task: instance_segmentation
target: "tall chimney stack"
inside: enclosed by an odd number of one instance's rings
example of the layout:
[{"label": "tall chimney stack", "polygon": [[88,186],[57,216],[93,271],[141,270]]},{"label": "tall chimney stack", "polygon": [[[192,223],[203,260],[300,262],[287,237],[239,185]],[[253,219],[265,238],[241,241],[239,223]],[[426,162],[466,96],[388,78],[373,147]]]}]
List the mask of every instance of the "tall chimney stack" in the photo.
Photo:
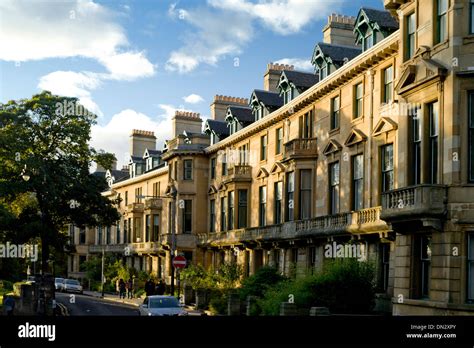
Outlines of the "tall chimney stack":
[{"label": "tall chimney stack", "polygon": [[294,66],[292,65],[273,63],[268,63],[266,71],[264,75],[264,90],[272,92],[279,92],[277,87],[279,82],[280,75],[283,70],[294,70]]},{"label": "tall chimney stack", "polygon": [[226,114],[228,106],[248,106],[248,99],[244,98],[231,97],[229,96],[215,95],[213,102],[210,106],[211,110],[211,119],[219,121],[225,121]]},{"label": "tall chimney stack", "polygon": [[140,130],[134,129],[130,137],[130,155],[135,156],[142,157],[146,148],[156,150],[156,139],[154,132],[150,131]]},{"label": "tall chimney stack", "polygon": [[183,111],[177,110],[173,119],[172,120],[172,129],[174,138],[181,134],[185,131],[191,133],[202,133],[202,120],[199,113]]},{"label": "tall chimney stack", "polygon": [[323,29],[323,43],[342,45],[355,46],[355,40],[356,40],[354,32],[353,33],[356,18],[352,16],[348,16],[336,14],[332,13],[328,18],[328,22]]}]

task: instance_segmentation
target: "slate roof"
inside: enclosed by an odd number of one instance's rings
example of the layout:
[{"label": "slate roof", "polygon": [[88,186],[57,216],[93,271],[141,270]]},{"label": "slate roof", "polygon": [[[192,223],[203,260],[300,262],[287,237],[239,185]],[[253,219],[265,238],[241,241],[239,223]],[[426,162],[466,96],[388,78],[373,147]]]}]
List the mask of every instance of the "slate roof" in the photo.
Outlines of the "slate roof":
[{"label": "slate roof", "polygon": [[396,30],[400,27],[398,23],[392,15],[388,11],[375,9],[371,8],[362,7],[359,11],[363,11],[366,15],[370,22],[374,22],[378,24],[380,28],[385,30],[392,31]]},{"label": "slate roof", "polygon": [[136,156],[130,156],[131,159],[133,163],[144,163],[144,159],[142,157]]},{"label": "slate roof", "polygon": [[330,57],[333,63],[339,66],[343,65],[344,61],[344,58],[346,58],[350,61],[351,60],[362,52],[362,49],[357,47],[342,45],[330,44],[319,42],[315,48],[319,47],[322,52],[325,56]]},{"label": "slate roof", "polygon": [[254,122],[254,117],[250,108],[249,107],[241,106],[229,106],[229,108],[233,116],[234,117],[240,122],[244,124],[249,124],[253,122]]},{"label": "slate roof", "polygon": [[148,153],[150,156],[151,157],[157,157],[161,156],[162,152],[161,150],[155,150],[147,149]]},{"label": "slate roof", "polygon": [[115,176],[115,181],[117,181],[121,179],[129,176],[129,171],[117,170],[111,170],[111,173],[114,178]]},{"label": "slate roof", "polygon": [[302,89],[306,89],[316,84],[319,80],[319,76],[315,75],[316,74],[311,73],[296,71],[285,70],[281,73],[283,74],[287,77],[288,81],[293,83],[296,87]]},{"label": "slate roof", "polygon": [[209,119],[206,122],[209,128],[214,131],[214,133],[218,135],[219,137],[222,136],[228,136],[229,134],[229,130],[227,126],[227,122]]},{"label": "slate roof", "polygon": [[261,90],[254,90],[254,93],[258,100],[264,104],[267,108],[272,109],[277,109],[284,105],[283,104],[283,99],[278,93]]}]

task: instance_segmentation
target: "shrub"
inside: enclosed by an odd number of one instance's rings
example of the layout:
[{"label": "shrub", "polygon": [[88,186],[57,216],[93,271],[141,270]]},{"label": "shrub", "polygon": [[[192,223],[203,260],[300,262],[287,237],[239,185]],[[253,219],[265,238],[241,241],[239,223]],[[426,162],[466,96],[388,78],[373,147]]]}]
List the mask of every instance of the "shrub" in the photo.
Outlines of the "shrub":
[{"label": "shrub", "polygon": [[209,272],[205,270],[202,265],[196,265],[192,264],[187,267],[181,271],[180,275],[182,280],[187,284],[191,286],[194,290],[201,289],[208,289],[212,287],[212,285],[209,281]]},{"label": "shrub", "polygon": [[295,304],[300,308],[309,308],[315,306],[319,306],[328,307],[331,312],[336,313],[363,313],[370,312],[373,308],[375,296],[374,272],[374,268],[372,264],[367,262],[361,262],[351,259],[343,259],[329,262],[326,266],[323,271],[314,275],[310,275],[292,280],[287,280],[279,283],[273,288],[268,289],[265,293],[262,299],[256,301],[263,315],[278,315],[281,302],[288,302],[290,295],[293,295]]},{"label": "shrub", "polygon": [[216,314],[225,315],[227,314],[228,300],[228,291],[216,290],[212,291],[211,290],[209,305],[209,309],[214,316]]},{"label": "shrub", "polygon": [[5,280],[0,280],[0,290],[5,291],[11,291],[13,288],[13,283],[9,281]]},{"label": "shrub", "polygon": [[240,294],[241,300],[246,300],[249,295],[253,296],[262,297],[265,291],[269,288],[274,286],[287,278],[280,274],[276,268],[272,267],[265,266],[257,270],[255,274],[247,278],[242,281],[242,285],[240,289]]},{"label": "shrub", "polygon": [[135,292],[135,297],[137,298],[141,298],[144,294],[145,296],[145,291],[144,289],[140,289]]},{"label": "shrub", "polygon": [[335,260],[327,264],[322,274],[315,285],[315,293],[318,305],[329,307],[332,312],[339,313],[362,313],[371,311],[375,302],[375,286],[374,282],[375,276],[375,269],[372,263],[368,262],[361,262],[354,259],[343,259],[341,260]]}]

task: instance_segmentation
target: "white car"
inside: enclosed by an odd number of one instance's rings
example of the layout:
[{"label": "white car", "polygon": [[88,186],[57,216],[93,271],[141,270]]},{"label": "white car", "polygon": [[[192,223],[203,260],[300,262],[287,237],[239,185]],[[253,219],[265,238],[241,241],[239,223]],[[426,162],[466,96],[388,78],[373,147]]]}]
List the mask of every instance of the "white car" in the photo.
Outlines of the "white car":
[{"label": "white car", "polygon": [[185,316],[189,314],[182,308],[182,306],[176,298],[172,296],[154,295],[146,298],[145,299],[142,305],[139,306],[139,315],[148,316]]},{"label": "white car", "polygon": [[83,293],[83,289],[79,282],[80,281],[78,281],[74,279],[65,279],[64,282],[63,292],[75,292],[81,294]]},{"label": "white car", "polygon": [[55,290],[58,291],[63,291],[64,287],[64,280],[65,282],[64,278],[55,278]]}]

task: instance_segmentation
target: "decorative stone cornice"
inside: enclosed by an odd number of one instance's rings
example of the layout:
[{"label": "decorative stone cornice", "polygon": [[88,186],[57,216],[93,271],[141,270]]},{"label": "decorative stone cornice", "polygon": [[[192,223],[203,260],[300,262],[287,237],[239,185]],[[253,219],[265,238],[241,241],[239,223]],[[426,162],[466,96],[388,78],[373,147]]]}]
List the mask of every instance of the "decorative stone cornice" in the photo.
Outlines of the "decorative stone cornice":
[{"label": "decorative stone cornice", "polygon": [[246,98],[233,97],[229,96],[219,95],[215,95],[214,98],[214,102],[218,102],[231,103],[237,104],[248,105],[248,99]]},{"label": "decorative stone cornice", "polygon": [[294,65],[282,64],[270,62],[271,63],[267,64],[267,72],[271,70],[278,71],[288,70],[293,71],[294,69]]},{"label": "decorative stone cornice", "polygon": [[175,113],[175,118],[177,117],[182,118],[186,118],[194,120],[201,120],[200,117],[200,113],[195,112],[191,112],[179,110],[176,110]]},{"label": "decorative stone cornice", "polygon": [[140,136],[152,138],[156,138],[153,131],[149,131],[143,130],[133,129],[132,132],[131,136]]}]

